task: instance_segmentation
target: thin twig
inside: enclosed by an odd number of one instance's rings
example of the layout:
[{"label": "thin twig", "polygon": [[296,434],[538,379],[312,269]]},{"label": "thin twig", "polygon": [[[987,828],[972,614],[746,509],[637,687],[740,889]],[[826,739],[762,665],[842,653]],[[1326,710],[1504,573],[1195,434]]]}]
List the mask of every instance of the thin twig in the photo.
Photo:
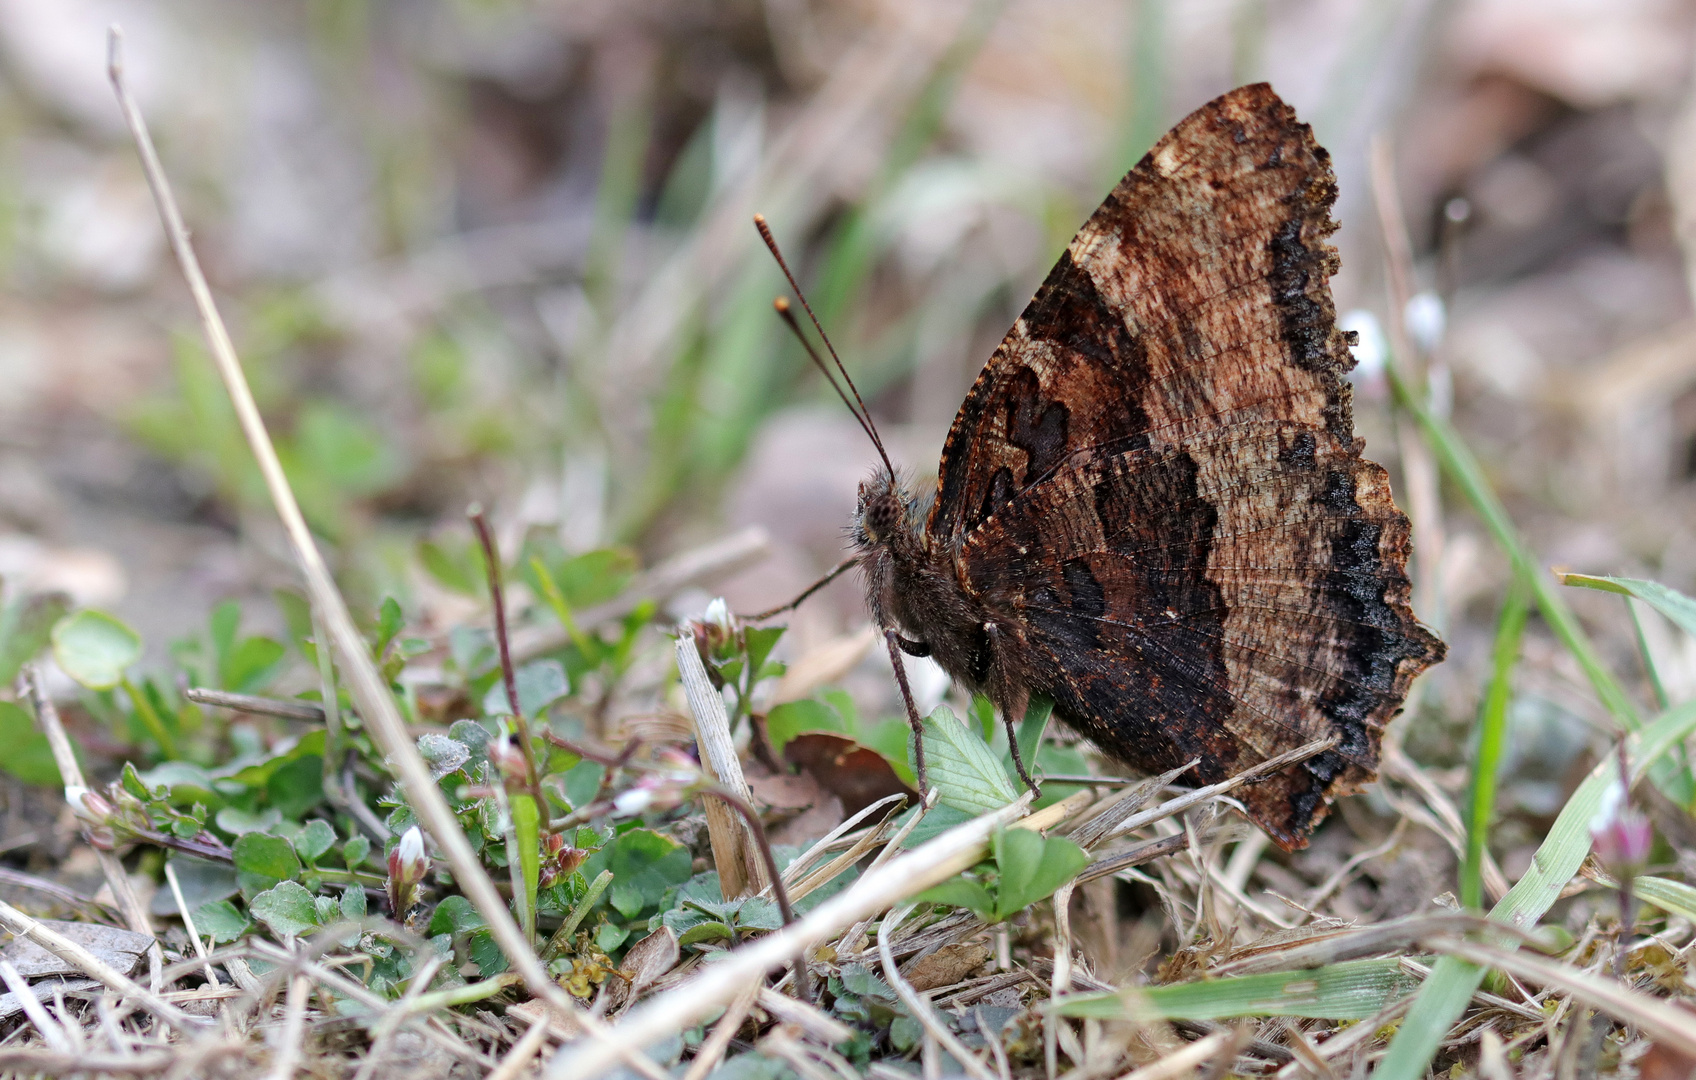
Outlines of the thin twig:
[{"label": "thin twig", "polygon": [[326,708],[313,702],[281,699],[199,687],[189,687],[182,692],[186,699],[197,704],[260,715],[316,723],[326,723]]},{"label": "thin twig", "polygon": [[532,734],[528,719],[522,710],[516,683],[516,674],[510,643],[498,546],[481,508],[475,505],[467,512],[483,551],[493,612],[494,627],[502,678],[508,703],[518,735],[521,755],[525,765],[525,781],[535,802],[543,833],[550,831],[547,812],[548,804],[540,785],[540,771],[536,763]]},{"label": "thin twig", "polygon": [[[409,734],[391,694],[379,673],[317,546],[289,484],[191,244],[186,227],[139,108],[124,79],[121,32],[113,26],[109,40],[109,74],[171,244],[195,302],[217,368],[302,571],[314,609],[318,611],[338,656],[364,723],[397,771],[409,805],[433,836],[453,870],[456,882],[484,919],[493,939],[532,991],[581,1024],[593,1038],[606,1038],[607,1027],[595,1017],[583,1015],[562,989],[551,980],[470,845]],[[665,1080],[665,1073],[638,1049],[620,1040],[619,1057],[649,1080]]]}]

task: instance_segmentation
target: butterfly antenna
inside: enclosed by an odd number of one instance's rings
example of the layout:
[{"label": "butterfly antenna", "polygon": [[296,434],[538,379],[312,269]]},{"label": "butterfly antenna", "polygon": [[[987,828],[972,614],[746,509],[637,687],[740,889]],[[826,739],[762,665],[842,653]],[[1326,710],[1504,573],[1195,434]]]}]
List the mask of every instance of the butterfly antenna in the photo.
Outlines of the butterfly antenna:
[{"label": "butterfly antenna", "polygon": [[787,298],[779,297],[774,300],[774,308],[794,335],[815,365],[866,433],[884,460],[885,465],[889,467],[889,460],[883,449],[880,439],[875,429],[844,391],[831,371],[806,337],[794,315]]},{"label": "butterfly antenna", "polygon": [[819,335],[858,408],[848,402],[847,398],[806,339],[786,302],[778,307],[779,314],[783,316],[821,370],[857,418],[873,443],[893,480],[895,472],[866,407],[862,397],[787,263],[763,215],[754,214],[754,223],[768,249],[779,266]]}]

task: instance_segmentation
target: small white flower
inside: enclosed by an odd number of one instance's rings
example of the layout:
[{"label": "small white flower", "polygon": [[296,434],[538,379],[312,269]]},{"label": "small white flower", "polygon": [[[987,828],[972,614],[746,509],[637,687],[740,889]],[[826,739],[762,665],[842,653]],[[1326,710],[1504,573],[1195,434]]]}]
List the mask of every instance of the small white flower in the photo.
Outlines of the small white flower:
[{"label": "small white flower", "polygon": [[613,801],[614,813],[620,816],[635,816],[649,808],[655,800],[655,793],[652,788],[637,786],[620,793]]},{"label": "small white flower", "polygon": [[416,825],[409,828],[403,835],[397,848],[397,853],[402,863],[411,866],[421,864],[426,858],[423,839],[420,829]]},{"label": "small white flower", "polygon": [[1432,353],[1441,341],[1446,328],[1446,311],[1442,299],[1434,292],[1424,291],[1409,298],[1404,308],[1403,319],[1409,337],[1425,353]]},{"label": "small white flower", "polygon": [[723,597],[718,597],[710,601],[703,615],[703,621],[712,625],[726,633],[730,632],[733,628],[730,610],[726,601]]}]

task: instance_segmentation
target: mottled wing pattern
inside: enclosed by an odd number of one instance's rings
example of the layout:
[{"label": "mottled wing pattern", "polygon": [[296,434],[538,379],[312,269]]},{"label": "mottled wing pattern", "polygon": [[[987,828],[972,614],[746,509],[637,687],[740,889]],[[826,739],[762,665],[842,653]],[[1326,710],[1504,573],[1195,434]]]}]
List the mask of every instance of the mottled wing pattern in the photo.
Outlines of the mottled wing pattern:
[{"label": "mottled wing pattern", "polygon": [[1302,431],[1256,425],[1181,449],[1134,450],[1063,470],[1021,494],[969,537],[959,557],[967,587],[992,611],[1005,614],[1009,644],[1066,720],[1108,751],[1153,771],[1199,758],[1196,780],[1213,783],[1270,756],[1328,736],[1339,739],[1334,749],[1236,793],[1261,825],[1284,847],[1300,845],[1331,799],[1373,779],[1383,725],[1404,698],[1412,677],[1440,655],[1442,645],[1411,617],[1405,572],[1409,526],[1391,501],[1384,469]]},{"label": "mottled wing pattern", "polygon": [[1336,748],[1238,794],[1281,846],[1301,846],[1333,796],[1356,789],[1375,775],[1382,727],[1404,699],[1413,676],[1442,657],[1443,644],[1417,623],[1408,605],[1408,522],[1393,504],[1383,468],[1359,457],[1344,374],[1352,362],[1329,295],[1334,180],[1325,153],[1287,107],[1264,85],[1235,90],[1186,118],[1126,177],[1078,235],[976,383],[951,431],[927,532],[953,553],[962,586],[1005,620],[1006,648],[1064,718],[1111,753],[1151,770],[1201,758],[1197,779],[1207,783],[1318,738],[1337,737]]},{"label": "mottled wing pattern", "polygon": [[1002,504],[1080,454],[1182,444],[1196,433],[1268,419],[1311,425],[1342,446],[1352,441],[1349,387],[1343,376],[1352,363],[1326,284],[1337,257],[1323,239],[1334,230],[1328,210],[1337,193],[1327,154],[1269,86],[1259,84],[1234,90],[1185,118],[1125,177],[1078,233],[980,375],[961,408],[945,445],[927,533],[955,545]]}]

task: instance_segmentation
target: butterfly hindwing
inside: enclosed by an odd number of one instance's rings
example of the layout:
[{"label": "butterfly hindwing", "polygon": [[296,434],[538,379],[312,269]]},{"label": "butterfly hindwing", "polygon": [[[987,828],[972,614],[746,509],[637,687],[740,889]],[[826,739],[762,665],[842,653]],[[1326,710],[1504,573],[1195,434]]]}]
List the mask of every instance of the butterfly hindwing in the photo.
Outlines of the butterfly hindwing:
[{"label": "butterfly hindwing", "polygon": [[1382,727],[1402,701],[1413,676],[1441,657],[1442,645],[1413,618],[1407,603],[1408,522],[1393,505],[1382,467],[1302,433],[1259,424],[1181,449],[1134,450],[1069,466],[1017,496],[977,530],[958,553],[958,567],[967,589],[1009,630],[1019,665],[1056,701],[1058,714],[1108,752],[1151,771],[1200,758],[1195,780],[1211,783],[1264,759],[1326,737],[1338,739],[1334,749],[1238,793],[1260,824],[1284,846],[1300,844],[1333,796],[1357,789],[1375,774]]}]

